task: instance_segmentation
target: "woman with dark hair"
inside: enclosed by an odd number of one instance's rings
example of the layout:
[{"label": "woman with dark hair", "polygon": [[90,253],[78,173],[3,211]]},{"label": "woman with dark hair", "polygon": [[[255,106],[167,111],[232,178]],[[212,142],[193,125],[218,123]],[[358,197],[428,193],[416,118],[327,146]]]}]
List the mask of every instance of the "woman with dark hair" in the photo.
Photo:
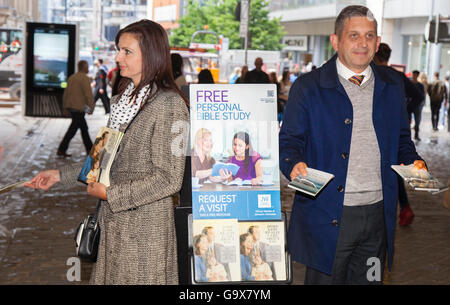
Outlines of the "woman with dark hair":
[{"label": "woman with dark hair", "polygon": [[253,150],[248,133],[244,132],[239,132],[234,135],[233,140],[233,148],[234,156],[230,157],[227,163],[234,163],[240,167],[238,171],[235,176],[232,177],[228,180],[235,179],[246,180],[250,180],[252,185],[258,185],[262,183],[263,179],[262,156],[261,158],[260,154]]},{"label": "woman with dark hair", "polygon": [[187,83],[182,71],[183,71],[183,60],[180,54],[176,53],[172,53],[171,55],[172,65],[172,71],[175,82],[179,88],[180,88],[187,85]]},{"label": "woman with dark hair", "polygon": [[214,84],[214,80],[212,75],[209,69],[204,69],[200,71],[198,75],[198,83],[201,84]]},{"label": "woman with dark hair", "polygon": [[252,235],[248,232],[240,235],[240,256],[241,276],[243,281],[254,281],[256,276],[252,276],[252,264],[250,258],[251,253],[252,255],[253,245],[254,247]]},{"label": "woman with dark hair", "polygon": [[[122,80],[119,87],[119,94],[111,99],[111,113],[107,127],[125,132],[110,171],[110,187],[96,182],[88,183],[87,194],[102,200],[98,217],[101,230],[97,261],[93,268],[90,283],[95,284],[178,284],[178,278],[173,195],[179,191],[182,183],[185,161],[184,150],[173,151],[173,143],[179,143],[181,138],[187,143],[186,131],[173,133],[171,127],[180,122],[187,126],[189,118],[186,103],[173,79],[168,38],[165,30],[157,23],[147,20],[141,20],[120,30],[116,37],[117,54],[115,60],[119,63]],[[28,187],[46,190],[59,182],[65,186],[72,186],[83,164],[73,164],[54,170],[42,171],[28,183]]]}]

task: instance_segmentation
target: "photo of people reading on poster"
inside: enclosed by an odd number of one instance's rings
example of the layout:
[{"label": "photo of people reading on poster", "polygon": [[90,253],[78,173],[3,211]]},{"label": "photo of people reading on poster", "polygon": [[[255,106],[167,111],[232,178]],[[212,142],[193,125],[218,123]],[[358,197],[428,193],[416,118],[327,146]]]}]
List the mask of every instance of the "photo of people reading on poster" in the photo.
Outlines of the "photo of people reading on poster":
[{"label": "photo of people reading on poster", "polygon": [[228,178],[231,183],[232,178],[240,181],[244,181],[253,185],[261,185],[263,181],[263,177],[262,158],[258,152],[254,151],[251,145],[250,141],[250,137],[248,133],[243,131],[236,133],[233,137],[233,144],[232,144],[234,155],[228,159],[227,163],[231,163],[235,164],[240,167],[235,176]]},{"label": "photo of people reading on poster", "polygon": [[191,149],[192,175],[193,181],[192,185],[196,187],[203,183],[207,180],[214,183],[219,182],[226,181],[232,176],[226,169],[224,170],[221,169],[218,176],[212,176],[213,168],[214,164],[216,164],[216,160],[212,157],[211,153],[213,145],[213,141],[211,132],[205,128],[200,128],[195,134],[193,146],[192,151]]},{"label": "photo of people reading on poster", "polygon": [[284,249],[284,222],[239,222],[241,271],[242,281],[281,281],[286,280],[286,255]]},{"label": "photo of people reading on poster", "polygon": [[195,282],[219,282],[240,281],[240,275],[238,253],[238,228],[236,219],[228,220],[193,220],[193,245],[194,255],[195,277]]}]

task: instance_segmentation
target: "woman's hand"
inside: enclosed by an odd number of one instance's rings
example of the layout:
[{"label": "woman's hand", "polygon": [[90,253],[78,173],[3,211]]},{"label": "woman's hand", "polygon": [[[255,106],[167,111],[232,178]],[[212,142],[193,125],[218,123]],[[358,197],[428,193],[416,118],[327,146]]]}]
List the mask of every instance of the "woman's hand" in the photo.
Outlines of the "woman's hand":
[{"label": "woman's hand", "polygon": [[263,180],[262,177],[257,177],[252,179],[251,180],[251,184],[254,185],[261,185]]},{"label": "woman's hand", "polygon": [[49,189],[54,185],[59,182],[60,182],[60,174],[58,170],[44,170],[46,171],[42,171],[36,175],[33,179],[28,182],[25,183],[24,186],[27,187],[34,189],[39,189],[47,191]]},{"label": "woman's hand", "polygon": [[106,186],[104,184],[96,182],[92,182],[88,184],[87,191],[88,194],[96,198],[103,200],[107,200]]}]

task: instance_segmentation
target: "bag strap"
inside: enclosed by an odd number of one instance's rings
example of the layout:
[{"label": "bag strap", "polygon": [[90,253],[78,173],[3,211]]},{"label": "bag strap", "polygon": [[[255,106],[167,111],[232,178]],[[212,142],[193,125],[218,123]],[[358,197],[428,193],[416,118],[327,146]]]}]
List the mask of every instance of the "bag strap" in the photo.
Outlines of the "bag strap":
[{"label": "bag strap", "polygon": [[101,204],[101,200],[99,199],[94,213],[88,225],[89,227],[90,225],[93,229],[95,227],[98,221],[98,217]]}]

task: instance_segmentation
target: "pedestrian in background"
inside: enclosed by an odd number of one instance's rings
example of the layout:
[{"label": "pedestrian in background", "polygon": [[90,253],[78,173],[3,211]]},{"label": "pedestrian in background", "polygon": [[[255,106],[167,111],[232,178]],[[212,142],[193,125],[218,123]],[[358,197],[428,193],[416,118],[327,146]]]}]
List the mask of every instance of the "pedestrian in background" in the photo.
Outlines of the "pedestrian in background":
[{"label": "pedestrian in background", "polygon": [[171,54],[172,68],[173,77],[175,81],[175,82],[181,90],[182,86],[187,86],[187,82],[183,74],[183,59],[181,55],[177,53],[173,53]]},{"label": "pedestrian in background", "polygon": [[281,96],[282,92],[280,83],[278,82],[278,78],[276,74],[277,73],[273,71],[269,73],[269,77],[270,83],[275,84],[277,89],[277,120],[280,125],[283,119],[283,112],[285,101],[281,99]]},{"label": "pedestrian in background", "polygon": [[244,83],[244,81],[245,77],[248,72],[248,67],[247,65],[243,65],[241,69],[240,76],[237,78],[236,83],[236,84],[240,83]]},{"label": "pedestrian in background", "polygon": [[229,80],[229,84],[235,84],[240,74],[241,70],[241,68],[237,67],[235,67],[233,73],[230,75]]},{"label": "pedestrian in background", "polygon": [[[447,115],[448,117],[449,101],[449,89],[450,83],[449,85],[450,76],[446,76],[444,81],[446,88],[446,94],[447,98],[442,104],[440,111],[440,117],[439,122],[440,120],[440,127],[441,125],[443,130],[445,127],[445,119]],[[450,126],[448,126],[448,130],[450,131]]]},{"label": "pedestrian in background", "polygon": [[[188,125],[189,119],[187,104],[173,79],[168,38],[165,30],[158,24],[149,20],[141,20],[120,30],[115,40],[118,51],[115,60],[119,63],[121,74],[126,80],[126,89],[112,99],[111,115],[108,122],[108,127],[125,132],[110,171],[110,187],[94,181],[87,186],[87,193],[97,199],[102,199],[98,218],[101,231],[97,261],[93,267],[90,284],[178,284],[178,274],[175,227],[174,216],[174,204],[171,196],[180,190],[185,167],[185,155],[172,151],[172,143],[187,143],[187,132],[175,133],[171,131],[174,124]],[[33,188],[47,190],[58,182],[67,187],[73,186],[83,164],[72,164],[53,170],[42,171],[25,186]],[[120,115],[124,113],[132,113],[130,117]]]},{"label": "pedestrian in background", "polygon": [[419,133],[423,107],[424,107],[425,101],[426,93],[424,85],[418,80],[420,73],[418,70],[414,70],[413,72],[412,70],[412,76],[411,81],[421,93],[422,97],[422,101],[419,105],[413,112],[414,116],[414,132],[415,130],[414,138],[415,140],[420,141]]},{"label": "pedestrian in background", "polygon": [[105,114],[111,113],[110,112],[110,100],[107,94],[107,70],[105,65],[103,65],[103,60],[99,58],[96,62],[96,65],[98,69],[95,77],[94,96],[94,104],[96,103],[98,99],[101,99],[103,105],[105,110]]},{"label": "pedestrian in background", "polygon": [[[393,262],[398,192],[396,173],[390,167],[395,164],[413,164],[418,168],[426,168],[424,162],[416,152],[408,123],[402,79],[386,67],[375,65],[372,61],[381,39],[377,34],[377,22],[368,8],[356,4],[344,8],[336,18],[335,31],[330,37],[331,43],[337,54],[321,67],[301,76],[292,86],[279,136],[280,152],[280,169],[287,178],[293,179],[300,175],[306,176],[308,167],[331,173],[335,176],[316,198],[312,199],[297,192],[290,220],[288,236],[289,249],[293,259],[306,265],[305,284],[382,284],[386,256],[390,270]],[[371,282],[367,275],[372,265],[369,260],[375,258],[379,261],[379,279]]]},{"label": "pedestrian in background", "polygon": [[209,69],[203,69],[199,72],[198,77],[198,83],[201,84],[214,84],[214,80],[212,75]]},{"label": "pedestrian in background", "polygon": [[83,142],[87,154],[89,153],[92,147],[92,142],[88,131],[88,127],[85,118],[85,112],[92,114],[94,109],[94,102],[90,85],[90,81],[87,75],[89,71],[88,61],[82,60],[77,64],[78,72],[68,78],[68,83],[63,95],[63,109],[70,114],[72,121],[59,146],[57,152],[57,156],[70,157],[71,155],[66,153],[71,140],[75,135],[79,128],[80,129]]},{"label": "pedestrian in background", "polygon": [[262,70],[263,63],[263,59],[261,57],[257,57],[254,62],[255,68],[246,74],[244,79],[244,83],[270,83],[268,75]]},{"label": "pedestrian in background", "polygon": [[430,97],[431,118],[432,122],[432,126],[434,131],[438,131],[438,127],[439,115],[442,102],[447,102],[447,90],[444,82],[439,79],[439,71],[434,73],[435,80],[429,85],[428,89],[428,93]]},{"label": "pedestrian in background", "polygon": [[[388,64],[392,49],[385,43],[380,43],[378,50],[375,54],[374,58],[374,62],[378,65],[386,67],[386,69],[392,73],[397,75],[403,82],[405,101],[409,123],[411,123],[411,115],[419,106],[422,101],[423,93],[419,91],[415,85],[408,79],[404,73],[388,66]],[[399,226],[406,226],[412,223],[415,216],[410,206],[405,186],[405,183],[401,177],[397,175],[398,185],[398,198],[400,207],[399,220]]]},{"label": "pedestrian in background", "polygon": [[284,103],[286,103],[288,99],[290,89],[292,85],[292,83],[290,80],[290,73],[287,69],[283,71],[282,76],[280,82],[280,91],[281,89],[280,95],[280,99],[282,99]]}]

